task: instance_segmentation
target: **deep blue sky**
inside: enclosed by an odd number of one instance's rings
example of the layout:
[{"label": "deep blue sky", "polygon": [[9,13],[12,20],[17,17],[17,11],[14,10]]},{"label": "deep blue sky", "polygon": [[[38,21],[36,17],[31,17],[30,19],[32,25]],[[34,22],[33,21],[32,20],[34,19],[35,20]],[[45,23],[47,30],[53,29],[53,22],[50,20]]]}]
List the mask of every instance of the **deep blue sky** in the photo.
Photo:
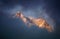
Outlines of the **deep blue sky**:
[{"label": "deep blue sky", "polygon": [[[60,1],[58,0],[0,0],[0,15],[1,21],[0,19],[1,26],[1,28],[0,33],[1,31],[0,35],[1,34],[0,38],[1,36],[1,39],[59,39],[60,33]],[[16,8],[15,7],[15,6],[19,6],[21,7],[19,8],[19,7],[16,9],[20,10],[20,9],[21,8],[25,8],[23,10],[24,12],[32,9],[34,11],[39,7],[41,6],[42,9],[45,10],[46,14],[48,14],[50,18],[51,16],[52,20],[53,18],[56,24],[55,25],[55,31],[51,33],[50,33],[45,30],[40,29],[37,27],[32,26],[31,28],[27,28],[25,24],[23,23],[21,19],[18,19],[14,18],[14,19],[10,17],[10,15],[12,12],[10,11],[14,10],[14,12]],[[38,17],[39,15],[40,17],[39,13],[30,14],[30,12],[29,15],[33,16],[31,15],[36,16]],[[37,9],[36,13],[38,11]],[[24,13],[25,14],[26,16],[26,13]],[[36,8],[36,9],[35,10],[35,8]],[[32,11],[31,10],[31,12],[32,12]],[[42,12],[43,12],[43,11],[42,10]],[[44,16],[45,16],[45,15],[44,14]],[[27,14],[27,15],[28,15],[28,14]]]}]

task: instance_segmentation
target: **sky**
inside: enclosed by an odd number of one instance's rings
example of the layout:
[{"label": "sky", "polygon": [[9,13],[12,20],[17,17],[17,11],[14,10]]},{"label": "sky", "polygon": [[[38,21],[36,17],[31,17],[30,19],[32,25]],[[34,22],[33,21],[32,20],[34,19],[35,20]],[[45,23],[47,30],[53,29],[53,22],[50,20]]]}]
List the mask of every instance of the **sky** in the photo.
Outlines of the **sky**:
[{"label": "sky", "polygon": [[[1,23],[0,21],[1,25],[1,31],[0,29],[1,33],[0,32],[1,36],[0,35],[1,39],[57,39],[58,38],[59,39],[60,34],[59,30],[60,32],[60,17],[59,19],[60,15],[60,1],[58,0],[0,0],[0,14],[1,20],[0,18]],[[53,27],[54,25],[55,30],[54,28],[55,31],[51,33],[50,33],[43,29],[39,29],[38,27],[33,26],[29,28],[27,27],[21,19],[14,18],[10,17],[18,11],[21,11],[26,17],[31,16],[36,18],[41,17],[46,19],[48,23],[52,25]]]}]

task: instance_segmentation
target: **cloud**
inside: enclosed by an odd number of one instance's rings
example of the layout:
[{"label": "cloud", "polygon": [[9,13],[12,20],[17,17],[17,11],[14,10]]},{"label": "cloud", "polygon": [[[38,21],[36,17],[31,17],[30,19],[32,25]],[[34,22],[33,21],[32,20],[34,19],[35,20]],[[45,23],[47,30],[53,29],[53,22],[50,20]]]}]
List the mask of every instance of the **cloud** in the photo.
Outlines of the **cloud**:
[{"label": "cloud", "polygon": [[21,5],[16,5],[12,8],[10,7],[6,7],[6,9],[4,9],[4,12],[6,12],[12,15],[13,14],[17,13],[17,11],[21,11],[26,17],[31,16],[37,18],[41,17],[45,19],[46,19],[46,20],[50,25],[54,26],[55,25],[52,18],[47,14],[46,9],[46,7],[44,10],[44,6],[37,6],[29,7],[31,6],[27,7],[27,8]]}]

